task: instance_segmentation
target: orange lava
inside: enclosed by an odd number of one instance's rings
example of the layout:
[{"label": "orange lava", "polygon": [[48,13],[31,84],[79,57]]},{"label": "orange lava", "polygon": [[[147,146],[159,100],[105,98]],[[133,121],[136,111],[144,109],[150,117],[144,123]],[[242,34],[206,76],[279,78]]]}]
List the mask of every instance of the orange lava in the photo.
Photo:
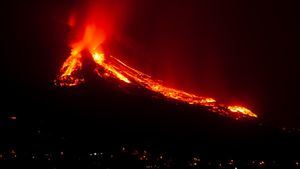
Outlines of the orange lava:
[{"label": "orange lava", "polygon": [[228,109],[232,112],[239,113],[253,117],[257,117],[257,115],[255,114],[250,110],[244,107],[240,106],[228,106]]},{"label": "orange lava", "polygon": [[78,73],[79,73],[82,67],[82,51],[85,50],[89,51],[94,61],[98,66],[104,70],[104,72],[95,72],[101,77],[106,77],[113,78],[117,80],[121,83],[129,85],[138,85],[143,87],[149,90],[160,94],[167,98],[194,105],[208,107],[211,111],[219,114],[233,117],[237,119],[244,117],[252,117],[257,118],[257,115],[250,110],[244,107],[235,105],[231,106],[226,106],[222,104],[218,104],[215,99],[211,98],[198,96],[194,94],[188,93],[184,91],[164,86],[160,81],[154,79],[150,76],[130,67],[123,62],[116,58],[112,56],[106,56],[99,46],[100,46],[103,41],[103,36],[97,32],[96,28],[92,25],[86,28],[82,39],[75,43],[71,44],[72,49],[71,53],[69,57],[64,63],[61,68],[60,73],[55,83],[60,86],[75,86],[80,84],[84,82],[83,78],[78,77]]}]

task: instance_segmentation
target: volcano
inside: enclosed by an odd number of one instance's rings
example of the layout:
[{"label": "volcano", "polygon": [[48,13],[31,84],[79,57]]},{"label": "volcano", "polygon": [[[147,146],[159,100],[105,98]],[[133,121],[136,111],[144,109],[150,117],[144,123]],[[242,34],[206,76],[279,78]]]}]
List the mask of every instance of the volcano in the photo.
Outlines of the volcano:
[{"label": "volcano", "polygon": [[215,99],[207,97],[203,97],[188,93],[184,91],[168,87],[166,87],[160,80],[155,80],[150,76],[129,66],[117,58],[105,53],[101,46],[100,42],[96,39],[92,38],[97,34],[97,28],[94,26],[87,26],[83,37],[80,41],[73,44],[70,56],[68,58],[64,63],[60,71],[60,73],[55,83],[57,86],[66,87],[70,87],[80,85],[85,82],[85,78],[81,72],[83,66],[84,68],[83,60],[88,60],[89,65],[93,67],[95,72],[100,78],[113,80],[124,87],[130,87],[143,88],[154,93],[166,98],[176,101],[205,108],[212,112],[238,119],[245,118],[257,118],[257,115],[250,110],[244,107],[236,105],[226,105],[217,103]]},{"label": "volcano", "polygon": [[[99,78],[114,81],[114,85],[122,86],[124,88],[137,88],[145,90],[159,97],[197,107],[201,107],[206,109],[211,112],[221,115],[231,117],[235,119],[250,118],[254,119],[258,116],[247,108],[240,105],[227,105],[217,102],[214,98],[201,96],[187,92],[183,90],[170,87],[166,84],[159,80],[155,79],[149,75],[128,65],[126,61],[120,60],[120,56],[113,56],[107,44],[118,32],[118,28],[125,12],[123,8],[113,3],[104,4],[100,3],[88,3],[86,10],[70,16],[68,24],[71,31],[71,39],[69,43],[70,51],[69,55],[61,67],[55,82],[56,85],[62,87],[72,87],[86,84],[86,79],[85,75],[82,71],[84,67],[89,67]],[[91,81],[87,83],[94,83]]]}]

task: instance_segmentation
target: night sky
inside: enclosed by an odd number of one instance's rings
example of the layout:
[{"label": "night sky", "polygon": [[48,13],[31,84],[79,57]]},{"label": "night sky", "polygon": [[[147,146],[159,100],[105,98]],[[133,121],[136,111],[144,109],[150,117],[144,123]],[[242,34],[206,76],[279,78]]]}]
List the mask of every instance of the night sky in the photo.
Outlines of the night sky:
[{"label": "night sky", "polygon": [[[133,0],[129,1],[115,0],[110,3],[121,3],[125,12],[118,20],[119,26],[108,41],[107,45],[111,52],[133,67],[164,81],[166,85],[181,89],[201,95],[214,97],[224,103],[238,103],[250,108],[265,120],[276,124],[300,127],[299,97],[300,93],[299,86],[300,74],[298,56],[299,46],[299,24],[296,5],[288,1],[275,2],[270,0],[262,1],[241,1],[237,0],[227,1],[171,0]],[[41,97],[51,85],[61,65],[68,55],[69,50],[68,45],[70,30],[67,23],[71,11],[76,10],[83,13],[84,2],[63,0],[63,1],[10,2],[6,13],[5,26],[8,30],[9,39],[4,43],[5,52],[1,56],[1,67],[2,81],[1,94],[3,106],[3,110],[13,111],[14,107],[29,104],[33,97]]]}]

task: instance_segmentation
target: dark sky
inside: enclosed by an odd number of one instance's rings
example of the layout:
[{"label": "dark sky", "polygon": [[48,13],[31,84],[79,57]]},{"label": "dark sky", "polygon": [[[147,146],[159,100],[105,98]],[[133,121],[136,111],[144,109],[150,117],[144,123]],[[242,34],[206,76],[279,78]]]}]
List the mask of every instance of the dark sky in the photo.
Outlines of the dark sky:
[{"label": "dark sky", "polygon": [[[211,96],[226,103],[237,103],[247,106],[268,121],[285,125],[300,126],[299,95],[299,50],[299,24],[296,5],[288,1],[275,2],[271,0],[261,1],[244,1],[234,0],[230,1],[170,0],[131,0],[125,11],[127,11],[118,30],[107,43],[113,54],[117,55],[131,65],[163,81],[168,85],[206,96]],[[51,84],[57,73],[60,66],[68,54],[68,37],[70,29],[66,24],[71,10],[79,10],[84,2],[63,1],[39,2],[10,2],[7,13],[6,25],[9,30],[9,40],[3,45],[6,49],[2,62],[3,84],[2,88],[6,101],[13,105],[18,103],[28,96],[42,94]],[[126,0],[121,3],[126,4]]]}]

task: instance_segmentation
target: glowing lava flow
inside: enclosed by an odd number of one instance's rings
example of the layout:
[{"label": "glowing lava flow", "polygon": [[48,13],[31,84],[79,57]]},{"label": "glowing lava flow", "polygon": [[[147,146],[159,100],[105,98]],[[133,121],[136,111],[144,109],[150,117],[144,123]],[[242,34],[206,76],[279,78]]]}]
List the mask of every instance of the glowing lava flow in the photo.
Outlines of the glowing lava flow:
[{"label": "glowing lava flow", "polygon": [[244,107],[240,106],[227,106],[222,104],[218,104],[213,98],[202,97],[179,90],[172,88],[167,87],[163,85],[160,81],[154,80],[150,76],[132,68],[127,65],[118,59],[112,56],[106,56],[102,51],[98,49],[99,43],[94,43],[95,41],[91,42],[93,35],[93,30],[87,29],[85,34],[83,38],[79,43],[75,43],[75,45],[71,45],[73,48],[69,57],[64,63],[60,71],[60,74],[55,83],[60,86],[75,86],[81,84],[85,79],[78,77],[78,73],[82,67],[82,59],[83,55],[81,54],[83,50],[88,50],[97,66],[98,66],[105,71],[99,71],[95,70],[100,77],[107,77],[116,79],[125,84],[133,84],[141,86],[149,90],[160,94],[170,99],[173,99],[182,102],[195,105],[207,107],[210,110],[219,114],[224,115],[230,116],[238,119],[242,117],[258,117],[252,111]]}]

